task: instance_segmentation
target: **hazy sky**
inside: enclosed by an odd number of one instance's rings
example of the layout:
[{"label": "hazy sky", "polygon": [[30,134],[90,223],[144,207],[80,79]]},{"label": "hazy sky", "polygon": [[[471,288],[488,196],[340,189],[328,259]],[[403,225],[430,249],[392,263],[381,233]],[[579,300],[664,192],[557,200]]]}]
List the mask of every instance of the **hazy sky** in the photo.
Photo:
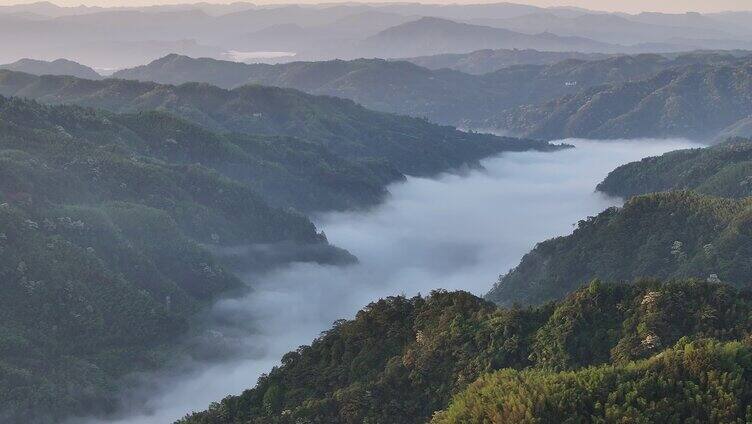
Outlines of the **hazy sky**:
[{"label": "hazy sky", "polygon": [[[592,9],[614,11],[636,12],[643,11],[682,12],[688,11],[709,12],[728,10],[752,10],[752,0],[634,0],[513,0],[509,2],[537,5],[542,6],[577,6]],[[62,0],[55,0],[54,3],[66,6],[75,6],[83,4],[93,6],[138,6],[158,4],[188,3],[198,1],[196,0]],[[325,0],[257,0],[256,4],[269,3],[315,3],[321,2]],[[430,3],[487,3],[496,1],[470,0],[432,0],[421,2]],[[0,5],[7,5],[23,3],[31,3],[39,0],[0,0]],[[221,1],[205,0],[212,3],[227,3],[231,1]],[[326,0],[326,2],[333,2],[338,0]]]}]

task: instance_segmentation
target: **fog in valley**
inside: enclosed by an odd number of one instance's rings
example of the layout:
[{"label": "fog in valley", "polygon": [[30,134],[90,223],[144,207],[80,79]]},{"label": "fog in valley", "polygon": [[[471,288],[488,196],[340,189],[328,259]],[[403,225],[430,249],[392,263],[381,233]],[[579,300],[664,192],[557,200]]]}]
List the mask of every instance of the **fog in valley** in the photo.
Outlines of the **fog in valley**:
[{"label": "fog in valley", "polygon": [[384,296],[426,294],[436,289],[465,290],[483,296],[500,274],[517,265],[521,257],[537,243],[551,237],[570,233],[577,221],[622,201],[594,192],[594,187],[613,169],[621,164],[673,150],[695,146],[690,141],[678,140],[599,141],[565,140],[577,147],[553,153],[526,152],[506,154],[482,161],[484,169],[459,174],[444,174],[435,179],[415,178],[390,187],[391,196],[384,204],[366,212],[333,213],[320,216],[315,220],[331,242],[349,250],[359,258],[360,264],[347,267],[297,264],[262,275],[249,275],[245,278],[254,291],[240,298],[228,298],[217,302],[203,320],[212,324],[203,336],[209,345],[238,347],[238,356],[218,363],[194,361],[169,374],[141,376],[135,394],[125,396],[126,415],[117,420],[88,420],[90,424],[101,422],[135,423],[140,424],[170,422],[193,410],[201,410],[210,403],[253,386],[257,378],[277,364],[285,353],[311,341],[338,319],[352,318],[357,310]]},{"label": "fog in valley", "polygon": [[657,6],[645,0],[608,3],[588,0],[469,3],[282,3],[89,0],[60,2],[0,0],[0,294],[0,424],[110,424],[513,423],[529,421],[744,422],[752,410],[752,149],[752,13],[736,0],[707,5],[695,0],[673,0]]}]

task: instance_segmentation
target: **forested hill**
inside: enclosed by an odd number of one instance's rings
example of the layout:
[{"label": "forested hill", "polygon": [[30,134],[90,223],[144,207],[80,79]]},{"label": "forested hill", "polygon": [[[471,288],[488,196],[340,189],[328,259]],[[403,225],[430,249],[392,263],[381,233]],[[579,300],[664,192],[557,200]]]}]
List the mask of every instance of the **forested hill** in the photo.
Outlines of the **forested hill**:
[{"label": "forested hill", "polygon": [[334,153],[349,159],[370,159],[385,160],[402,173],[417,175],[432,174],[469,163],[474,163],[484,157],[504,151],[517,151],[533,149],[550,150],[556,148],[544,142],[497,137],[491,135],[461,132],[453,128],[435,125],[424,120],[371,111],[348,100],[305,94],[296,90],[257,86],[244,86],[230,91],[206,84],[192,83],[176,86],[134,81],[116,80],[93,81],[69,77],[47,76],[40,77],[7,71],[0,71],[0,94],[28,97],[46,103],[71,103],[121,112],[133,112],[156,109],[168,111],[211,130],[252,134],[293,136],[322,145]]},{"label": "forested hill", "polygon": [[743,138],[732,138],[712,147],[673,151],[658,157],[651,157],[621,166],[613,171],[598,185],[597,190],[615,196],[626,198],[636,195],[673,190],[691,190],[701,193],[718,196],[737,198],[752,196],[752,140]]},{"label": "forested hill", "polygon": [[[257,81],[261,83],[276,79],[281,80],[281,74],[295,65],[287,63],[278,64],[246,63],[208,58],[196,58],[175,54],[170,54],[155,60],[147,64],[131,68],[123,69],[112,74],[113,78],[178,85],[190,82],[202,82],[214,85],[222,88],[231,89]],[[328,62],[295,62],[298,63],[348,63],[344,61],[330,61]],[[327,75],[319,75],[319,78],[332,78]],[[278,86],[284,86],[281,84],[268,84]]]},{"label": "forested hill", "polygon": [[599,60],[609,58],[608,54],[594,53],[541,51],[529,49],[488,49],[475,51],[468,53],[453,53],[414,57],[403,59],[423,67],[436,70],[445,68],[477,75],[488,73],[516,65],[550,65],[570,59],[585,60]]},{"label": "forested hill", "polygon": [[266,201],[275,206],[291,207],[304,212],[351,209],[373,205],[383,200],[387,192],[386,185],[404,179],[403,175],[383,161],[371,160],[347,160],[333,153],[323,146],[287,136],[264,136],[245,134],[226,134],[213,132],[164,112],[145,111],[136,113],[110,116],[111,120],[133,132],[142,141],[136,146],[151,155],[170,162],[187,164],[199,163],[229,177],[248,184],[262,195]]},{"label": "forested hill", "polygon": [[[283,356],[282,365],[260,379],[256,387],[212,405],[208,410],[185,417],[180,424],[290,423],[303,422],[338,423],[425,423],[436,411],[446,408],[453,396],[470,386],[466,394],[457,395],[447,413],[436,416],[437,422],[485,422],[477,417],[518,401],[523,405],[510,408],[525,414],[525,420],[516,419],[517,415],[497,414],[487,422],[512,423],[529,420],[556,422],[563,416],[587,418],[625,410],[637,418],[660,412],[667,418],[707,417],[718,411],[731,421],[746,414],[751,391],[745,377],[749,370],[749,348],[747,344],[693,341],[711,337],[721,341],[744,339],[752,329],[749,317],[752,312],[751,294],[724,285],[701,282],[640,282],[634,285],[592,283],[558,302],[534,308],[499,308],[467,293],[433,292],[428,298],[389,298],[370,304],[351,321],[341,321],[311,344]],[[729,372],[719,379],[713,372]],[[671,399],[672,406],[664,405],[664,399]],[[506,368],[497,375],[482,376]]]},{"label": "forested hill", "polygon": [[558,139],[572,137],[607,139],[653,137],[683,137],[705,141],[713,140],[728,127],[734,126],[738,121],[746,119],[752,114],[752,62],[745,61],[741,64],[729,65],[696,65],[667,70],[649,79],[595,87],[539,105],[523,106],[503,112],[494,125],[516,134],[543,139]]},{"label": "forested hill", "polygon": [[35,60],[26,58],[4,65],[0,65],[0,69],[4,69],[14,71],[23,72],[35,75],[65,75],[90,79],[100,79],[101,75],[97,73],[94,69],[76,62],[64,59],[59,59],[52,61]]},{"label": "forested hill", "polygon": [[522,48],[552,51],[614,52],[625,50],[619,46],[576,36],[561,36],[548,32],[536,34],[517,32],[502,28],[471,24],[427,16],[388,28],[363,40],[358,47],[373,56],[400,58],[431,54],[452,53],[460,53],[489,48]]},{"label": "forested hill", "polygon": [[[641,422],[648,423],[693,422],[716,423],[749,422],[752,399],[752,388],[747,377],[752,370],[752,345],[746,340],[742,342],[717,343],[713,341],[683,342],[649,359],[578,370],[574,372],[557,372],[549,370],[503,370],[483,377],[453,399],[447,411],[436,414],[430,422],[434,424],[456,424],[493,422],[501,424],[526,422],[532,418],[545,422],[558,422],[563,417],[572,422]],[[685,391],[678,388],[692,388]]]},{"label": "forested hill", "polygon": [[0,290],[0,422],[59,422],[58,417],[78,413],[95,413],[112,408],[116,377],[130,371],[146,369],[162,362],[161,347],[172,345],[187,331],[189,318],[218,294],[240,286],[207,249],[258,243],[306,246],[321,252],[320,259],[338,263],[352,261],[351,255],[330,246],[305,217],[269,206],[249,185],[191,161],[172,160],[182,148],[186,155],[207,152],[207,162],[232,148],[210,139],[189,146],[185,138],[162,145],[166,140],[153,136],[174,120],[153,115],[146,117],[120,116],[72,106],[43,106],[30,100],[0,98]]},{"label": "forested hill", "polygon": [[667,192],[631,198],[622,208],[611,208],[593,217],[580,221],[573,234],[539,243],[531,252],[525,255],[519,265],[501,278],[486,297],[500,304],[524,303],[535,304],[562,297],[584,282],[599,278],[610,281],[628,282],[641,277],[669,278],[688,277],[724,281],[744,288],[752,284],[752,268],[748,259],[752,253],[752,199],[737,200],[705,196],[691,192]]},{"label": "forested hill", "polygon": [[174,84],[180,84],[192,81],[205,82],[229,89],[248,84],[258,84],[299,89],[310,94],[327,95],[350,99],[371,109],[417,117],[424,117],[433,122],[482,128],[493,122],[503,110],[527,104],[536,104],[579,92],[584,89],[606,83],[611,84],[646,78],[673,67],[696,63],[733,63],[739,60],[735,56],[709,53],[683,54],[671,59],[655,54],[609,57],[598,60],[570,59],[553,64],[513,66],[483,75],[472,75],[446,69],[430,70],[405,61],[389,61],[378,59],[338,60],[318,62],[297,62],[277,65],[247,64],[203,58],[198,59],[177,55],[169,55],[143,66],[120,71],[114,75],[119,78]]}]

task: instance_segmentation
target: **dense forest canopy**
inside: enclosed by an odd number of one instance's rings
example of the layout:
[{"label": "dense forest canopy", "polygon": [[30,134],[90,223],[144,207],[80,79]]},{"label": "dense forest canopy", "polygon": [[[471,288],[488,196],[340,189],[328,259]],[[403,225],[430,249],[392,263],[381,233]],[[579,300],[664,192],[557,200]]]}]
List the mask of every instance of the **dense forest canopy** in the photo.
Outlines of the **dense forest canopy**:
[{"label": "dense forest canopy", "polygon": [[467,164],[475,164],[482,158],[505,151],[554,150],[554,146],[544,142],[524,140],[458,131],[454,128],[432,124],[424,120],[371,111],[348,100],[324,96],[315,96],[289,89],[250,85],[228,90],[202,83],[189,83],[177,86],[112,79],[97,81],[55,76],[37,76],[9,71],[0,71],[0,94],[32,98],[44,103],[70,103],[118,112],[131,113],[156,109],[169,112],[212,131],[297,137],[322,146],[334,153],[348,159],[358,161],[385,161],[402,173],[414,175],[430,175]]},{"label": "dense forest canopy", "polygon": [[710,195],[734,198],[742,198],[752,196],[752,187],[749,183],[752,176],[752,139],[734,137],[712,147],[700,148],[670,152],[659,157],[651,157],[621,166],[613,171],[597,186],[597,190],[607,194],[627,198],[635,195],[672,190],[690,190]]},{"label": "dense forest canopy", "polygon": [[484,376],[455,397],[446,411],[436,414],[430,422],[436,424],[492,422],[496,423],[545,422],[559,422],[563,417],[572,422],[708,422],[741,423],[750,421],[752,389],[748,376],[752,368],[752,347],[749,341],[720,343],[713,341],[689,342],[683,339],[675,346],[649,359],[614,365],[606,365],[569,372],[555,372],[548,370],[505,370]]},{"label": "dense forest canopy", "polygon": [[690,277],[722,281],[741,287],[748,287],[751,281],[752,232],[750,234],[750,199],[733,200],[680,191],[653,194],[631,198],[622,208],[611,208],[595,216],[582,220],[571,235],[551,239],[540,243],[529,253],[525,255],[518,266],[501,277],[486,297],[501,304],[522,303],[538,303],[559,298],[586,281],[596,278],[612,281],[629,281],[641,277],[669,278]]},{"label": "dense forest canopy", "polygon": [[[302,216],[269,206],[247,183],[226,177],[199,163],[198,152],[213,151],[217,165],[229,157],[242,157],[250,170],[265,156],[248,154],[220,135],[190,142],[189,133],[165,146],[165,138],[156,136],[174,125],[190,126],[163,114],[120,116],[72,106],[44,106],[32,101],[0,97],[0,278],[3,294],[0,298],[0,419],[14,421],[22,416],[31,421],[48,422],[63,413],[92,413],[91,404],[102,410],[112,409],[114,378],[132,370],[153,367],[169,356],[159,354],[167,344],[174,345],[187,330],[189,317],[219,294],[242,285],[205,246],[232,246],[259,243],[290,243],[324,250],[319,260],[340,263],[354,260],[348,253],[328,245],[310,221]],[[265,141],[240,137],[247,143]]]},{"label": "dense forest canopy", "polygon": [[140,141],[139,148],[151,155],[172,163],[199,163],[224,175],[246,183],[263,195],[265,200],[276,206],[291,207],[305,212],[337,209],[356,208],[377,203],[386,195],[386,184],[403,180],[404,176],[387,163],[376,160],[349,160],[333,153],[323,146],[288,136],[265,136],[236,133],[219,133],[208,130],[164,112],[147,111],[130,114],[116,115],[110,118],[135,134]]},{"label": "dense forest canopy", "polygon": [[[634,285],[606,284],[595,281],[555,303],[526,308],[499,308],[465,292],[435,292],[427,297],[394,297],[374,302],[358,313],[354,320],[338,322],[311,345],[286,354],[280,366],[261,378],[255,388],[212,405],[207,411],[188,415],[180,424],[279,423],[314,422],[341,423],[386,422],[424,422],[452,403],[447,412],[436,416],[437,422],[516,422],[515,415],[486,417],[507,402],[521,402],[525,407],[508,406],[530,419],[556,420],[561,414],[586,413],[600,401],[604,409],[590,412],[594,415],[632,410],[636,417],[654,412],[639,400],[660,401],[660,392],[632,388],[634,384],[665,385],[666,396],[676,396],[676,407],[663,410],[666,417],[678,417],[691,412],[678,407],[691,405],[711,417],[716,408],[727,417],[745,416],[749,394],[746,379],[738,384],[703,380],[714,369],[733,372],[731,382],[738,382],[750,365],[747,345],[701,342],[707,338],[725,341],[747,338],[752,327],[749,318],[752,306],[750,294],[725,285],[694,281],[680,281],[663,284],[644,280]],[[693,403],[694,397],[670,388],[684,383],[698,382],[697,393],[707,395],[708,405]],[[712,394],[740,396],[738,404],[717,402]],[[603,399],[609,392],[638,391],[633,404],[628,392],[621,397]],[[720,359],[699,370],[697,364],[710,364],[698,358],[716,358]],[[697,360],[680,360],[694,351],[699,355]],[[572,387],[558,396],[556,387]],[[667,361],[674,366],[660,367],[661,361]],[[528,378],[530,385],[517,385]],[[497,374],[485,374],[503,369]]]}]

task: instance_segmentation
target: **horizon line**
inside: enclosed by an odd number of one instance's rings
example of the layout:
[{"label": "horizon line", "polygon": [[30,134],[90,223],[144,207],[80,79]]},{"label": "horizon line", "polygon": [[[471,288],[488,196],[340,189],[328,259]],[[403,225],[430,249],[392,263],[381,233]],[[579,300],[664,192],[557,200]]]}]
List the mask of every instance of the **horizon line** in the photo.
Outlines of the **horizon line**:
[{"label": "horizon line", "polygon": [[[140,0],[145,3],[133,5],[134,1],[116,0],[69,0],[77,4],[68,4],[64,1],[34,0],[27,1],[19,0],[6,1],[0,0],[0,8],[20,7],[47,4],[64,9],[91,9],[114,10],[128,10],[177,6],[194,6],[209,5],[218,6],[247,5],[251,7],[259,7],[324,6],[360,5],[369,6],[396,5],[410,5],[470,7],[492,5],[515,5],[554,10],[559,9],[570,9],[599,14],[621,14],[634,15],[642,13],[656,13],[680,15],[695,14],[715,14],[752,12],[752,5],[745,8],[721,8],[712,11],[691,9],[675,10],[670,11],[651,9],[630,10],[616,9],[607,10],[587,7],[576,4],[572,0],[565,2],[557,0],[499,1],[494,0],[486,1],[481,0],[464,3],[455,0],[443,1],[422,1],[418,0],[406,1],[402,0],[360,1],[347,0],[309,1],[288,2],[230,0],[226,1],[204,0],[188,1],[180,0],[155,2],[148,0]],[[104,2],[115,1],[127,4],[100,4]],[[561,3],[559,4],[531,4],[542,2]],[[592,0],[578,0],[582,1],[594,1]]]}]

